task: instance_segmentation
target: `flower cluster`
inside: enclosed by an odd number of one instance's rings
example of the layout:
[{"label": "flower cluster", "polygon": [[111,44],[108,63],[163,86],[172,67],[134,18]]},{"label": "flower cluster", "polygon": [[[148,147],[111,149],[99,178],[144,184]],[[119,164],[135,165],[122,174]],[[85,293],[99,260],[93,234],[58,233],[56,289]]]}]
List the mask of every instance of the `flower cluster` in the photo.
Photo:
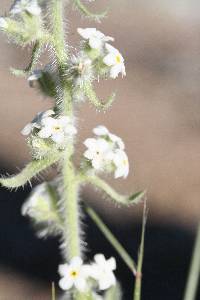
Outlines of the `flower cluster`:
[{"label": "flower cluster", "polygon": [[109,132],[105,126],[99,126],[95,128],[94,127],[93,131],[96,136],[95,138],[89,138],[84,141],[84,145],[88,148],[84,153],[84,156],[89,162],[94,169],[98,171],[114,171],[115,175],[114,173],[115,178],[123,177],[126,178],[129,172],[129,165],[128,158],[124,150],[125,146],[121,138]]},{"label": "flower cluster", "polygon": [[113,272],[116,268],[116,261],[112,256],[110,259],[106,260],[103,254],[96,254],[94,257],[94,262],[90,264],[83,264],[81,257],[75,257],[71,260],[69,264],[60,265],[58,270],[61,277],[62,277],[59,282],[59,286],[64,290],[68,290],[74,287],[81,292],[85,292],[91,284],[90,280],[94,280],[97,285],[99,290],[105,290],[116,284],[116,280],[115,276]]},{"label": "flower cluster", "polygon": [[[115,79],[119,74],[120,73],[122,73],[122,77],[126,75],[125,69],[124,60],[122,56],[118,50],[106,42],[110,41],[114,41],[114,38],[110,37],[111,36],[106,36],[95,28],[89,28],[81,29],[83,28],[78,28],[78,32],[86,41],[86,53],[91,54],[91,58],[95,58],[95,62],[99,69],[104,69],[106,74],[107,73],[108,73],[110,77]],[[89,52],[88,50],[89,47]]]},{"label": "flower cluster", "polygon": [[52,110],[48,110],[48,111],[40,113],[38,113],[31,123],[28,123],[21,132],[23,135],[27,135],[32,134],[37,136],[42,139],[49,139],[53,142],[58,144],[59,145],[63,145],[66,140],[70,138],[77,133],[77,131],[73,124],[73,123],[70,117],[66,116],[61,116],[55,117],[55,112]]},{"label": "flower cluster", "polygon": [[43,23],[41,13],[41,8],[37,0],[16,0],[10,9],[9,14],[5,17],[0,17],[0,30],[4,31],[16,44],[24,46],[28,44],[31,44],[37,41],[43,42],[42,41],[45,35],[45,31],[43,29]]}]

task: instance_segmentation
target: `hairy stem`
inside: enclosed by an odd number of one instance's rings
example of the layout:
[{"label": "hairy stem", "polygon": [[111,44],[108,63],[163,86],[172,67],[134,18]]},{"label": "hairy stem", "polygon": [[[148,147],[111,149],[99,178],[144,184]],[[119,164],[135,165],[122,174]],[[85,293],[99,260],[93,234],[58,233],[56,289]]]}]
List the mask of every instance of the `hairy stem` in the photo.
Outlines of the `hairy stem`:
[{"label": "hairy stem", "polygon": [[71,149],[68,147],[65,152],[63,163],[63,168],[62,173],[63,171],[64,194],[65,218],[64,222],[65,230],[64,235],[65,235],[64,239],[66,244],[66,251],[65,256],[67,260],[71,260],[75,256],[81,256],[80,238],[79,229],[79,219],[78,196],[78,184],[75,178],[75,174],[73,165],[70,159],[71,155],[73,152],[72,146]]},{"label": "hairy stem", "polygon": [[[76,180],[74,167],[72,162],[72,158],[74,151],[73,142],[73,141],[68,141],[61,164],[63,179],[63,190],[62,199],[64,223],[64,247],[63,256],[67,261],[71,260],[75,256],[80,256],[81,254],[80,244],[79,225],[79,218],[78,199],[77,195],[78,189],[78,184]],[[52,0],[52,4],[53,26],[52,30],[53,32],[53,46],[58,66],[60,80],[58,90],[59,90],[58,101],[57,105],[63,115],[73,116],[71,87],[63,81],[63,72],[65,65],[67,61],[67,51],[65,45],[65,36],[63,18],[63,0]]]}]

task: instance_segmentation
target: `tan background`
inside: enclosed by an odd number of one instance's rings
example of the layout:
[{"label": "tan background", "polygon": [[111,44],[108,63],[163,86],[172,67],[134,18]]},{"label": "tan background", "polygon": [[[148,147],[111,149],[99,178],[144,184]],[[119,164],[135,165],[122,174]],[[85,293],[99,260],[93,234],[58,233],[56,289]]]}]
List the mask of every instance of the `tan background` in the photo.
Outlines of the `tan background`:
[{"label": "tan background", "polygon": [[[93,127],[99,124],[105,124],[109,129],[123,138],[126,144],[129,157],[131,170],[128,180],[110,181],[119,191],[130,192],[147,188],[151,220],[178,222],[192,227],[196,225],[200,215],[200,80],[200,39],[199,6],[196,1],[163,1],[102,0],[90,6],[103,9],[109,2],[110,9],[109,16],[98,28],[117,39],[115,45],[121,50],[126,60],[127,72],[127,77],[122,80],[100,82],[97,87],[101,96],[106,96],[116,89],[117,97],[112,109],[105,114],[96,112],[92,106],[86,103],[76,112],[80,117],[79,127],[81,140],[90,135]],[[29,88],[26,80],[14,78],[9,72],[9,66],[24,67],[28,61],[27,49],[22,50],[7,43],[5,37],[0,36],[0,87],[1,103],[0,118],[1,122],[0,131],[0,157],[2,161],[7,161],[16,171],[16,166],[22,167],[30,159],[25,141],[20,132],[24,125],[32,119],[36,112],[43,110],[52,105],[49,101],[42,99],[35,90]],[[8,276],[1,278],[1,296],[5,288],[8,299],[12,299],[13,295],[23,290],[23,294],[20,299],[25,299],[36,290],[22,279],[13,281],[9,272]],[[83,193],[99,206],[103,206],[105,213],[115,215],[116,222],[135,218],[140,209],[114,209],[111,205],[108,212],[106,204],[99,195],[98,203],[96,195],[89,189]],[[69,33],[68,37],[73,43],[78,40],[75,27],[94,26],[91,22],[81,20],[78,14],[70,11]],[[1,1],[1,15],[8,9],[11,1]],[[41,295],[35,294],[35,299],[46,299],[42,289]],[[13,290],[8,289],[7,280],[13,282]],[[80,142],[76,149],[80,154],[83,149]],[[36,293],[41,293],[38,287]]]}]

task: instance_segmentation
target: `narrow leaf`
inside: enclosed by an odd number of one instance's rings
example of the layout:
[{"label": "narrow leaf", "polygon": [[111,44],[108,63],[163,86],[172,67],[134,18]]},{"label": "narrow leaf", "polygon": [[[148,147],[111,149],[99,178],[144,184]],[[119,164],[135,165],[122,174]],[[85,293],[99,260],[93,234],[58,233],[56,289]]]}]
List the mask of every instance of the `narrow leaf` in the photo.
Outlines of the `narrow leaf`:
[{"label": "narrow leaf", "polygon": [[84,92],[86,96],[93,105],[98,109],[106,110],[111,106],[115,99],[115,93],[112,93],[111,96],[110,95],[106,101],[104,101],[100,100],[97,96],[91,84],[87,83],[88,84],[85,84],[83,88],[84,88]]},{"label": "narrow leaf", "polygon": [[122,259],[123,259],[126,265],[128,266],[132,273],[136,273],[136,265],[135,263],[125,249],[112,233],[109,228],[108,228],[97,214],[92,208],[88,207],[86,207],[86,210],[88,214],[106,238],[114,248]]},{"label": "narrow leaf", "polygon": [[146,194],[146,191],[141,191],[139,192],[138,192],[130,196],[128,199],[130,202],[131,203],[138,204],[142,201],[143,201]]},{"label": "narrow leaf", "polygon": [[56,153],[58,154],[51,155],[51,156],[41,160],[34,160],[27,165],[19,174],[8,177],[3,178],[3,176],[0,180],[0,184],[5,187],[10,188],[17,188],[21,186],[23,186],[39,173],[50,166],[58,161],[60,157],[60,153]]},{"label": "narrow leaf", "polygon": [[147,214],[146,199],[144,202],[143,216],[142,229],[140,248],[139,246],[138,261],[137,268],[135,276],[135,282],[134,295],[133,300],[141,300],[141,295],[142,277],[142,269],[144,253],[144,243],[146,224],[147,218]]},{"label": "narrow leaf", "polygon": [[200,275],[200,222],[199,224],[196,239],[193,252],[190,268],[187,282],[185,291],[184,300],[195,300],[196,295],[198,286],[198,283]]},{"label": "narrow leaf", "polygon": [[84,181],[89,183],[104,191],[110,198],[119,204],[125,205],[138,204],[144,197],[146,193],[145,191],[143,192],[139,192],[129,197],[129,196],[122,195],[118,193],[108,184],[103,180],[97,176],[85,176],[80,178],[80,180],[84,182]]},{"label": "narrow leaf", "polygon": [[101,13],[97,14],[90,12],[86,6],[80,1],[82,0],[74,0],[74,4],[77,9],[86,17],[88,17],[98,22],[107,15],[107,11],[105,11]]}]

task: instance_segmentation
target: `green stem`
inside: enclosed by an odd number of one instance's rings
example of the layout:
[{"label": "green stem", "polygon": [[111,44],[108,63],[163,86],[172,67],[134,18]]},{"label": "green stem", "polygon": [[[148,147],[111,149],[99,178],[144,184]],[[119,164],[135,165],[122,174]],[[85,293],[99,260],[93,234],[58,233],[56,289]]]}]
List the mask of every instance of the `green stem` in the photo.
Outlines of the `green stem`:
[{"label": "green stem", "polygon": [[66,147],[63,163],[63,175],[64,191],[63,196],[65,212],[64,225],[65,228],[64,233],[65,237],[64,238],[64,243],[66,243],[66,249],[65,258],[69,261],[75,256],[81,256],[80,238],[79,221],[78,195],[78,184],[75,178],[75,174],[73,165],[70,158],[73,152],[73,148]]},{"label": "green stem", "polygon": [[59,67],[61,67],[66,63],[67,57],[67,53],[65,45],[65,35],[63,17],[63,10],[64,12],[63,5],[63,0],[51,0],[52,2],[52,9],[53,13],[51,17],[52,17],[52,22],[53,26],[52,31],[53,37],[52,35],[52,40],[56,56],[57,61],[59,65]]},{"label": "green stem", "polygon": [[141,295],[142,277],[142,271],[144,252],[144,244],[145,232],[146,226],[147,216],[146,199],[144,202],[143,217],[142,228],[141,241],[139,250],[138,257],[137,271],[135,275],[135,281],[134,296],[133,300],[139,300],[141,299]]},{"label": "green stem", "polygon": [[184,300],[195,300],[196,294],[197,292],[198,282],[200,274],[200,222],[199,224],[196,239],[196,241],[194,247],[191,263],[187,282],[185,291]]},{"label": "green stem", "polygon": [[125,263],[129,268],[133,274],[136,274],[136,265],[132,258],[130,256],[125,249],[116,238],[109,229],[103,222],[101,219],[93,209],[89,207],[86,207],[86,210],[88,214],[104,235],[106,238],[114,248],[124,261]]},{"label": "green stem", "polygon": [[[64,189],[63,188],[62,198],[64,225],[64,236],[63,234],[64,242],[63,244],[64,248],[63,255],[66,260],[69,261],[75,256],[81,256],[80,238],[79,225],[79,217],[78,198],[77,194],[78,190],[78,183],[76,179],[74,167],[72,161],[72,157],[74,153],[73,140],[70,142],[68,141],[61,163],[62,172]],[[72,97],[71,92],[71,88],[68,84],[63,81],[63,72],[65,65],[67,61],[67,53],[65,45],[65,38],[63,16],[63,0],[52,0],[52,10],[53,26],[52,31],[53,35],[52,40],[58,67],[60,80],[59,87],[60,92],[59,92],[57,105],[59,109],[63,115],[73,116]]]},{"label": "green stem", "polygon": [[55,288],[55,284],[56,283],[52,282],[52,300],[56,300],[56,293]]}]

